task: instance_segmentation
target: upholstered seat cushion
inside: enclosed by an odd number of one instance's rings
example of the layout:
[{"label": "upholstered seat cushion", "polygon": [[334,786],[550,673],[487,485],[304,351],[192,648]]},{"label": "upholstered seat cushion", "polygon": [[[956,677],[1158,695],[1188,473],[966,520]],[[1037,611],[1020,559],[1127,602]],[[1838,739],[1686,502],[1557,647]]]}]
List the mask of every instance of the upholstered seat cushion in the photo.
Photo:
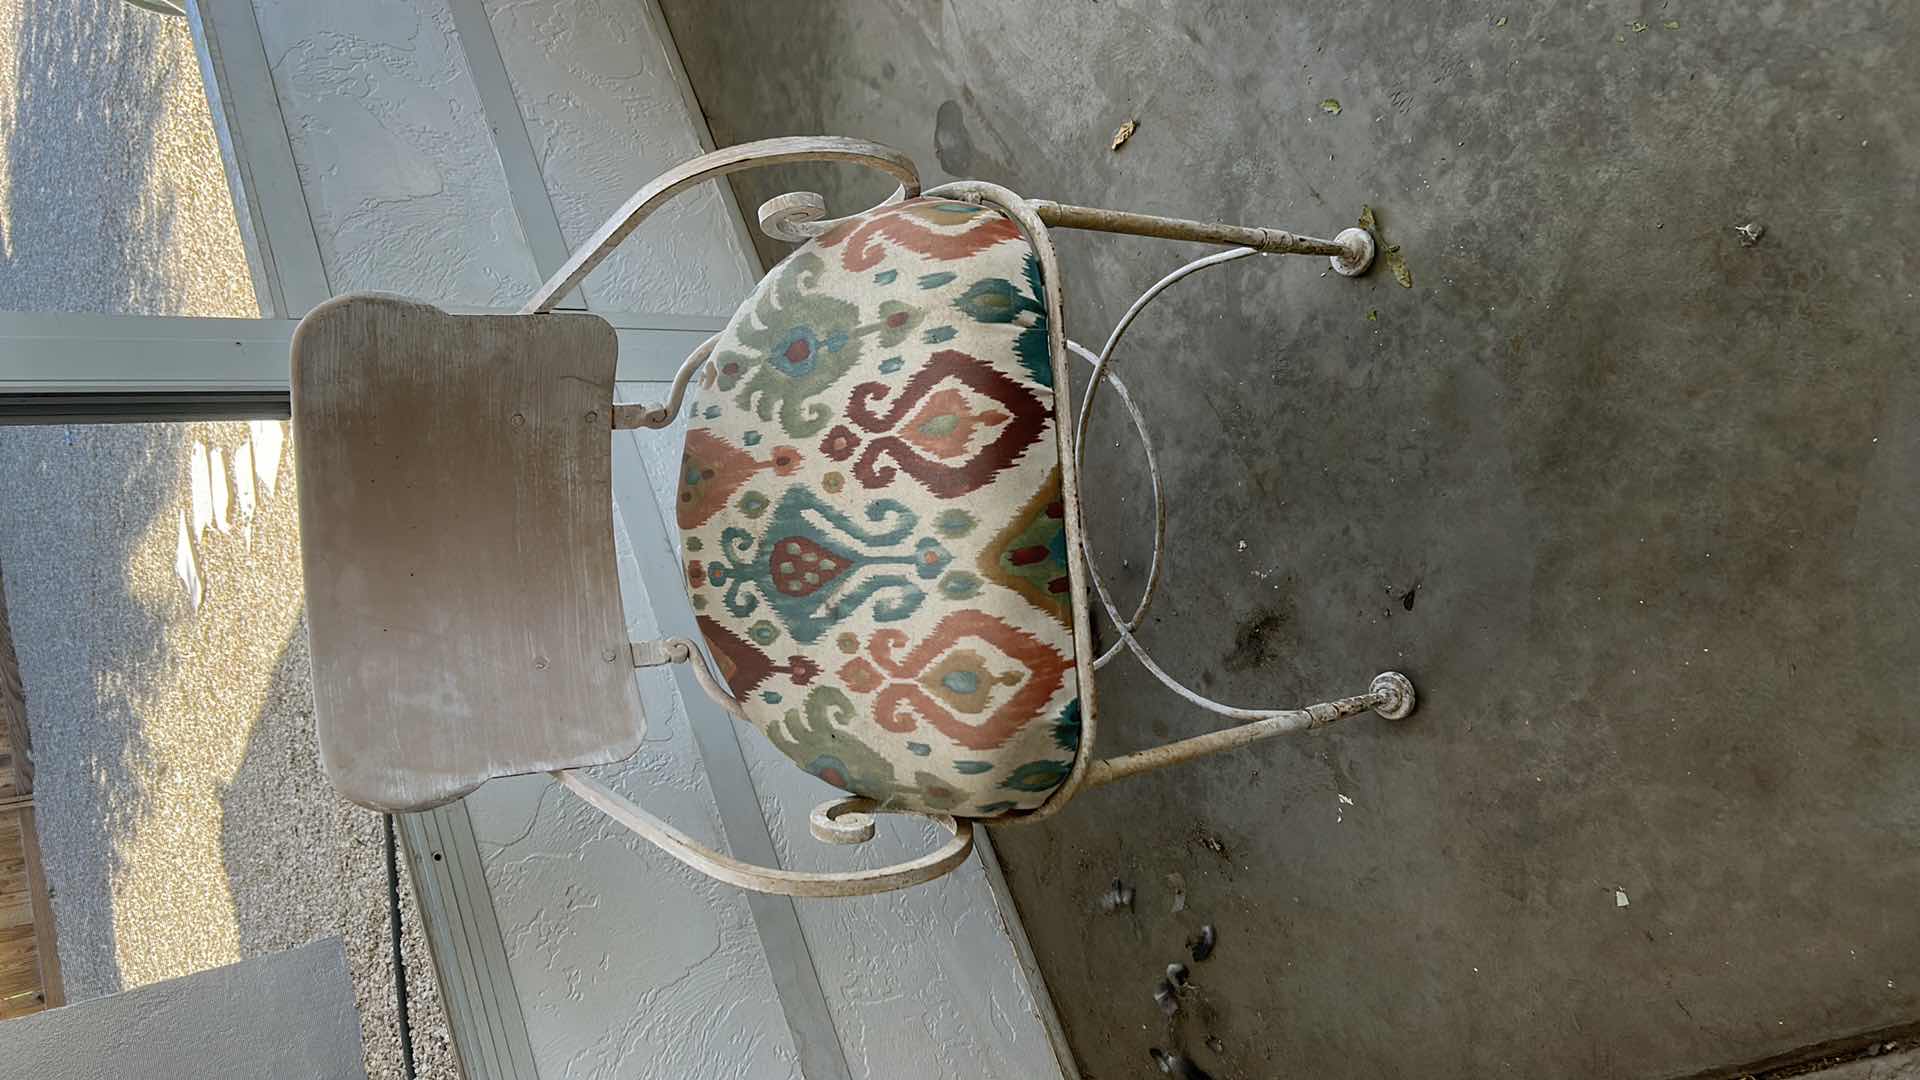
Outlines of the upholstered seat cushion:
[{"label": "upholstered seat cushion", "polygon": [[729,323],[700,379],[689,421],[677,509],[692,601],[704,637],[744,712],[795,762],[834,785],[894,807],[989,817],[1036,806],[1066,777],[1077,750],[1080,732],[1052,383],[1037,263],[1013,222],[991,208],[918,198],[851,219],[800,248],[768,275]]}]

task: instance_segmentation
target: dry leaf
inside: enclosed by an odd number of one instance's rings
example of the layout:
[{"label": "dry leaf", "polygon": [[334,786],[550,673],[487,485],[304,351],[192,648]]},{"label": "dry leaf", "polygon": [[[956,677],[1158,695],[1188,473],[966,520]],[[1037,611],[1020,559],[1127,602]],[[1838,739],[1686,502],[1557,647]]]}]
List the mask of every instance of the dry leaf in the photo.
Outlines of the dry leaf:
[{"label": "dry leaf", "polygon": [[1637,19],[1630,24],[1630,29],[1635,33],[1645,32],[1649,27],[1645,21]]},{"label": "dry leaf", "polygon": [[1366,321],[1377,321],[1378,315],[1377,309],[1373,309],[1368,312],[1366,316]]},{"label": "dry leaf", "polygon": [[1117,151],[1133,136],[1138,126],[1137,120],[1130,119],[1120,126],[1113,135],[1110,149]]},{"label": "dry leaf", "polygon": [[1508,18],[1505,16],[1501,16],[1493,23],[1496,28],[1507,26]]},{"label": "dry leaf", "polygon": [[1332,115],[1339,115],[1342,110],[1341,104],[1337,99],[1329,98],[1323,100],[1319,103],[1319,107],[1322,111]]},{"label": "dry leaf", "polygon": [[1680,29],[1680,23],[1676,20],[1668,20],[1662,24],[1665,30],[1672,31]]},{"label": "dry leaf", "polygon": [[1404,288],[1412,289],[1413,283],[1412,276],[1402,256],[1398,244],[1385,248],[1384,257],[1388,267],[1397,282]]},{"label": "dry leaf", "polygon": [[1377,231],[1377,218],[1370,205],[1364,205],[1358,220],[1359,227],[1371,233]]}]

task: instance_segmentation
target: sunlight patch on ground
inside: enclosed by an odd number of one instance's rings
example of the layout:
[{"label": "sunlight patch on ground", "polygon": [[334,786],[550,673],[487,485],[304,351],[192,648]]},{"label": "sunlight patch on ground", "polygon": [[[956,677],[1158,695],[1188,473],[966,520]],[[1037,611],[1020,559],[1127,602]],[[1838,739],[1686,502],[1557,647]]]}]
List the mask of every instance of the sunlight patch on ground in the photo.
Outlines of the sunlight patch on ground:
[{"label": "sunlight patch on ground", "polygon": [[[19,48],[9,46],[18,42],[21,36],[21,23],[25,16],[25,0],[0,0],[0,87],[14,87],[19,85]],[[11,262],[13,258],[11,211],[12,203],[12,169],[0,168],[0,260]],[[18,94],[14,93],[0,93],[0,146],[9,143],[17,125]]]}]

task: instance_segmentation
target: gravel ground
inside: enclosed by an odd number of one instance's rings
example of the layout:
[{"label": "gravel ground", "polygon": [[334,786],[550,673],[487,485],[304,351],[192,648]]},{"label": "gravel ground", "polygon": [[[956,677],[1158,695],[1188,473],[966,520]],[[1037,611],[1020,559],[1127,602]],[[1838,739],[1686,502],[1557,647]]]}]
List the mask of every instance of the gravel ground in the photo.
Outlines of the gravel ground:
[{"label": "gravel ground", "polygon": [[[38,816],[67,992],[76,1001],[336,935],[345,938],[372,1077],[401,1077],[379,817],[339,801],[323,778],[314,745],[291,459],[284,456],[244,524],[233,466],[252,437],[246,423],[0,429],[0,554],[36,750]],[[0,309],[248,316],[258,314],[186,24],[105,0],[1,0],[0,156]],[[204,597],[196,609],[175,568],[183,521],[193,520],[190,476],[196,443],[222,450],[231,529],[208,528],[193,544]],[[407,886],[406,945],[419,1076],[456,1076],[446,1025]]]},{"label": "gravel ground", "polygon": [[192,42],[184,20],[146,13],[117,0],[0,0],[0,309],[245,316],[258,313]]}]

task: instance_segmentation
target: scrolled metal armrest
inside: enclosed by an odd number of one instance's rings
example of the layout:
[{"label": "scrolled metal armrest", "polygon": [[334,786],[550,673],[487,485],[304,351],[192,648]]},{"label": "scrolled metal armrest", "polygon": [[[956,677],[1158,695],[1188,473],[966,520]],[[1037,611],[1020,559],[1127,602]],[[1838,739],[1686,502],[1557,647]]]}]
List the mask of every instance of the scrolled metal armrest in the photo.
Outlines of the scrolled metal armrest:
[{"label": "scrolled metal armrest", "polygon": [[901,182],[894,199],[919,195],[919,179],[913,161],[901,151],[866,140],[821,136],[803,136],[761,140],[708,152],[668,170],[639,190],[537,290],[521,310],[525,314],[548,312],[600,264],[607,255],[655,210],[676,195],[698,183],[749,168],[807,161],[846,162],[868,166],[893,176]]},{"label": "scrolled metal armrest", "polygon": [[[803,243],[860,216],[829,219],[825,217],[826,207],[824,198],[814,191],[795,191],[776,196],[761,204],[757,216],[762,232],[773,239],[795,243]],[[866,212],[902,201],[909,197],[908,188],[903,184],[890,196]]]},{"label": "scrolled metal armrest", "polygon": [[[944,815],[922,815],[948,831],[952,839],[932,853],[889,867],[843,872],[811,873],[749,864],[707,848],[673,826],[649,814],[611,788],[577,770],[560,770],[551,774],[570,791],[682,863],[715,879],[750,891],[798,897],[838,897],[867,895],[901,889],[943,876],[964,861],[973,850],[973,821]],[[871,812],[877,806],[872,800],[849,796],[824,804],[811,814],[817,830],[823,821],[846,837],[832,842],[849,843],[872,837]]]}]

